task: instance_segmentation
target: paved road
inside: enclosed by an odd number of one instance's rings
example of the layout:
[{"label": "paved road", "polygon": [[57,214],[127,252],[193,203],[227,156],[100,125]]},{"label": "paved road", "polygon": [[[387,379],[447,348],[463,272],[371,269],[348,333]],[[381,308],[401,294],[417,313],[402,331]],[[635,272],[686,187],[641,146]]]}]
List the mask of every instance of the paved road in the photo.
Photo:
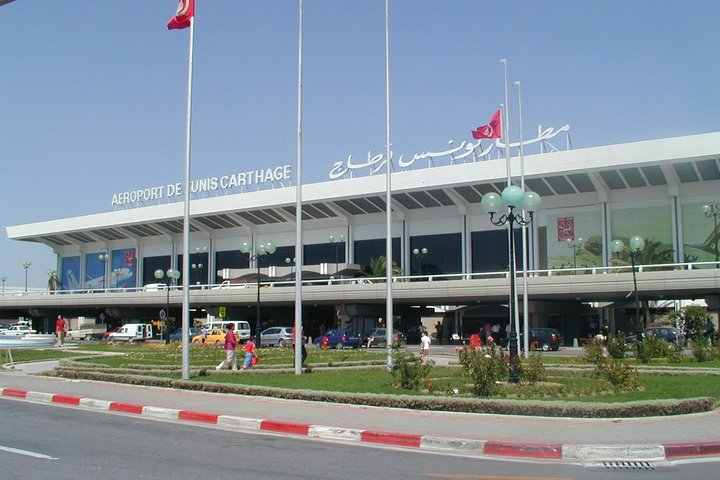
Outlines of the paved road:
[{"label": "paved road", "polygon": [[720,453],[720,411],[682,416],[658,417],[635,419],[589,419],[555,418],[421,411],[285,400],[260,397],[249,397],[85,381],[75,381],[27,374],[53,367],[53,361],[29,365],[20,365],[16,370],[0,373],[0,389],[37,392],[196,412],[202,412],[278,422],[327,426],[347,430],[393,432],[408,435],[429,436],[477,442],[494,441],[516,443],[520,445],[591,446],[596,450],[608,447],[637,447],[684,443],[695,445],[712,444]]},{"label": "paved road", "polygon": [[637,466],[571,465],[554,462],[510,462],[459,456],[439,456],[425,452],[384,448],[362,448],[344,443],[319,441],[315,439],[262,434],[251,434],[165,421],[144,421],[139,418],[5,400],[0,402],[0,416],[3,420],[3,434],[0,440],[0,478],[68,480],[101,478],[105,480],[176,480],[242,478],[263,479],[326,479],[330,480],[357,479],[513,479],[518,480],[605,479],[628,475],[635,479],[669,480],[678,478],[689,479],[712,479],[718,464],[710,463],[672,465],[667,463]]}]

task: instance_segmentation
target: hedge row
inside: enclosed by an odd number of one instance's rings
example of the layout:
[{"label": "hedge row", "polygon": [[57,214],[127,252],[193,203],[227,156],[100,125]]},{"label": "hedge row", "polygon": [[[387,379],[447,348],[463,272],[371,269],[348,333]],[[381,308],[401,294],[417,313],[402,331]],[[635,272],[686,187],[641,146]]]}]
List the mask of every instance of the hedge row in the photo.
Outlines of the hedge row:
[{"label": "hedge row", "polygon": [[[597,403],[495,399],[477,399],[425,396],[362,394],[287,389],[271,387],[189,381],[140,375],[109,373],[98,370],[82,370],[61,365],[54,374],[65,378],[82,379],[210,392],[216,393],[272,397],[286,399],[386,407],[415,409],[419,410],[537,416],[591,418],[622,418],[675,415],[710,411],[716,407],[716,399],[709,397],[675,400],[660,400],[619,403]],[[203,375],[209,373],[203,370],[195,370],[190,375]]]}]

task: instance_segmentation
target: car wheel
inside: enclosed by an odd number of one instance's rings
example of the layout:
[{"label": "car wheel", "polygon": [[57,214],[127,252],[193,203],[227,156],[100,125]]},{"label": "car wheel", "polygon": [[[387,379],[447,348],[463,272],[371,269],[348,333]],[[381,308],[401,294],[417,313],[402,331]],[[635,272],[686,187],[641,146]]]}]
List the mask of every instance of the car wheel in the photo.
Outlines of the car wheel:
[{"label": "car wheel", "polygon": [[201,341],[199,340],[194,340],[193,343],[195,345],[200,345],[201,343]]},{"label": "car wheel", "polygon": [[214,342],[214,345],[219,346],[223,343],[222,342],[218,340]]},{"label": "car wheel", "polygon": [[542,347],[542,351],[546,352],[550,350],[550,345],[547,343],[543,343],[541,349]]},{"label": "car wheel", "polygon": [[343,345],[342,342],[337,342],[335,346],[336,349],[343,349]]}]

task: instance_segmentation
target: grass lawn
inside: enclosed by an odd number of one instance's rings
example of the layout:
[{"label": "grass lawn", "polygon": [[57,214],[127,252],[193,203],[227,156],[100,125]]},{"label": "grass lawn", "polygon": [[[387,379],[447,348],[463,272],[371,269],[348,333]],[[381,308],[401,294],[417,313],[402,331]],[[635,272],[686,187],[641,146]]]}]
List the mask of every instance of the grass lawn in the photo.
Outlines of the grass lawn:
[{"label": "grass lawn", "polygon": [[[663,361],[638,364],[642,389],[636,392],[613,392],[607,384],[590,376],[590,369],[583,373],[566,373],[549,372],[546,384],[537,385],[504,386],[499,396],[510,398],[528,398],[542,400],[565,400],[595,402],[620,402],[640,400],[704,397],[712,397],[720,400],[720,379],[716,376],[643,374],[643,367],[666,368],[671,371],[674,367],[703,369],[712,367],[720,368],[720,361],[697,363],[688,356],[688,361],[680,364],[669,364]],[[437,367],[433,368],[420,391],[407,391],[396,388],[393,376],[382,368],[320,369],[301,375],[292,373],[258,369],[252,374],[230,374],[192,377],[193,381],[228,383],[298,389],[358,393],[426,395],[452,395],[455,388],[461,396],[472,396],[472,384],[459,367]],[[117,368],[144,366],[180,367],[182,354],[179,343],[166,344],[117,344],[90,343],[79,345],[82,350],[116,354],[83,360],[85,362]],[[329,366],[344,362],[385,361],[385,350],[338,350],[309,348],[307,365]],[[192,346],[190,350],[191,368],[212,368],[226,357],[221,347]],[[264,348],[259,350],[260,365],[292,365],[293,349]],[[75,356],[83,353],[56,350],[18,351],[17,361]],[[548,367],[575,364],[591,366],[583,357],[540,356]],[[238,349],[238,361],[242,362],[242,350]]]},{"label": "grass lawn", "polygon": [[[51,360],[77,356],[77,353],[65,350],[55,349],[19,349],[15,350],[12,350],[12,357],[14,362],[23,362],[32,361]],[[0,363],[6,363],[10,361],[4,350],[0,350]]]}]

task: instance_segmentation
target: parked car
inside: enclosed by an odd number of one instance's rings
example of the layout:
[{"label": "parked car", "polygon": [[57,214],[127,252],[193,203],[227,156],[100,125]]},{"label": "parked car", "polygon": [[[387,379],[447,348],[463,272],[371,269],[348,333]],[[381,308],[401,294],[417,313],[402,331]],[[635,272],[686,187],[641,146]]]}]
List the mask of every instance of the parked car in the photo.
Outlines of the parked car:
[{"label": "parked car", "polygon": [[346,329],[333,329],[318,337],[315,342],[319,347],[324,343],[324,339],[326,339],[330,348],[336,348],[340,349],[346,347],[359,348],[361,344],[361,337],[352,333]]},{"label": "parked car", "polygon": [[123,327],[121,326],[117,326],[108,331],[103,334],[103,339],[105,339],[107,340],[111,334],[116,332],[120,330]]},{"label": "parked car", "polygon": [[292,327],[282,326],[278,327],[271,327],[264,330],[260,333],[261,345],[259,346],[275,346],[284,347],[292,343]]},{"label": "parked car", "polygon": [[[173,332],[169,334],[168,338],[172,341],[181,341],[182,337],[182,329],[178,329]],[[193,338],[194,336],[201,335],[201,329],[196,327],[189,327],[189,338]]]},{"label": "parked car", "polygon": [[[656,327],[649,327],[644,330],[642,336],[646,338],[651,336],[661,338],[665,340],[669,343],[681,347],[684,345],[685,340],[684,336],[677,328],[670,326],[658,326]],[[630,335],[625,338],[626,343],[632,343],[636,341],[636,335]]]},{"label": "parked car", "polygon": [[27,325],[23,324],[15,324],[10,326],[7,328],[2,330],[0,334],[7,335],[13,335],[20,336],[37,333],[37,332]]},{"label": "parked car", "polygon": [[[363,335],[363,345],[369,348],[373,346],[381,347],[386,346],[386,342],[387,328],[375,328],[375,329]],[[407,338],[405,333],[393,329],[393,343],[397,342],[402,345],[407,344]]]},{"label": "parked car", "polygon": [[203,341],[203,337],[201,333],[192,337],[191,342],[192,344],[199,345],[203,343],[207,345],[224,345],[225,342],[226,330],[218,328],[214,328],[209,330],[204,342]]},{"label": "parked car", "polygon": [[563,343],[563,339],[561,334],[558,330],[551,328],[530,328],[530,344],[531,348],[541,349],[543,351],[548,351],[550,350],[557,351]]}]

